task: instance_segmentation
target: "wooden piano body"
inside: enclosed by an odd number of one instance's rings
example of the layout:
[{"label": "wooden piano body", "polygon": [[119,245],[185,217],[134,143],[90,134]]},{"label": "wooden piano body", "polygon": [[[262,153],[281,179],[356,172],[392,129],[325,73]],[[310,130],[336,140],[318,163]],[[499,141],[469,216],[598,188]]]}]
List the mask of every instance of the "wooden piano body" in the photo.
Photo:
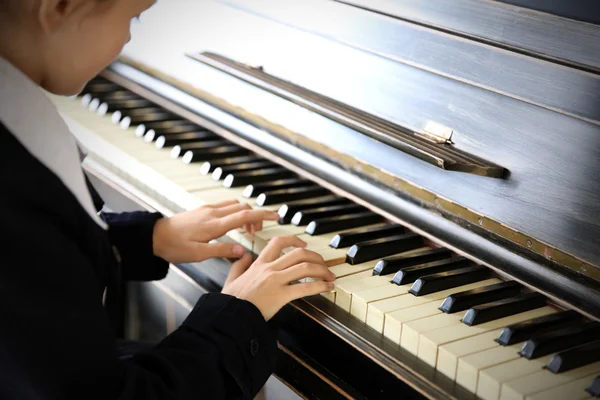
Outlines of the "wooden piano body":
[{"label": "wooden piano body", "polygon": [[[547,3],[522,0],[518,5],[546,7],[540,11],[494,1],[474,0],[280,1],[268,0],[189,1],[161,0],[132,27],[133,38],[120,59],[101,75],[164,108],[270,160],[413,231],[432,242],[491,269],[504,280],[514,280],[546,296],[555,305],[574,310],[592,320],[600,318],[600,52],[600,30],[597,5],[584,1]],[[276,375],[306,398],[474,398],[479,391],[466,388],[338,306],[324,296],[293,302],[273,321],[282,352]],[[193,175],[186,175],[186,186],[148,172],[142,156],[129,163],[98,140],[81,141],[91,154],[85,166],[112,208],[121,210],[144,206],[169,214],[203,203],[203,194],[220,190],[220,185],[193,184]],[[158,338],[177,326],[203,290],[218,290],[226,275],[227,262],[215,261],[204,265],[175,265],[165,281],[129,287],[129,334]],[[92,137],[96,116],[84,117],[64,99],[57,99],[75,132]],[[120,149],[136,156],[138,146],[151,146],[131,137]],[[198,169],[187,166],[183,174]]]}]

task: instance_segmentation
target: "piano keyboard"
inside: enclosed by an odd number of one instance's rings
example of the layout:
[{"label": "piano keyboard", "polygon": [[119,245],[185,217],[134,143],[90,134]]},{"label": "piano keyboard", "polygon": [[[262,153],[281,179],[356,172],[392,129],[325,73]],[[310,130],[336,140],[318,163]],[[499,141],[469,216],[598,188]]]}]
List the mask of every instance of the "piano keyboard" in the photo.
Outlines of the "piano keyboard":
[{"label": "piano keyboard", "polygon": [[199,126],[189,122],[110,82],[98,78],[92,81],[78,98],[51,97],[72,131],[92,158],[135,188],[174,212],[192,209],[201,205],[234,198],[252,205],[280,211],[280,222],[266,222],[263,230],[253,234],[239,230],[228,233],[229,239],[237,241],[258,254],[273,237],[295,234],[308,244],[308,248],[321,254],[337,277],[334,291],[322,295],[338,306],[484,400],[592,398],[600,395],[600,324],[586,319],[572,311],[562,311],[548,304],[546,298],[530,291],[515,282],[498,280],[489,269],[434,245],[406,228],[385,221],[382,217],[299,176]]}]

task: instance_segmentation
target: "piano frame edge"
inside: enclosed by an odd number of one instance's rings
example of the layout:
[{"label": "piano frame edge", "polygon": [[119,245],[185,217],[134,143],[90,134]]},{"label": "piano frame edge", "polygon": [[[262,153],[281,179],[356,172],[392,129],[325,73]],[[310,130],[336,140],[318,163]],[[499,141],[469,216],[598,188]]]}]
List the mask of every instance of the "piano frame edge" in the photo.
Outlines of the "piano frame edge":
[{"label": "piano frame edge", "polygon": [[[199,92],[190,87],[188,92],[180,87],[185,85],[133,61],[125,58],[100,74],[106,78],[132,91],[181,116],[210,129],[229,140],[233,141],[305,177],[382,215],[390,220],[404,225],[435,243],[492,269],[500,275],[515,280],[547,296],[559,305],[574,309],[593,319],[600,320],[600,283],[575,272],[556,262],[484,228],[479,225],[490,221],[476,218],[476,223],[441,208],[438,201],[433,205],[405,193],[391,192],[389,187],[384,187],[360,180],[347,169],[321,158],[300,148],[299,143],[293,144],[250,123],[196,96]],[[235,121],[235,129],[228,127],[225,118]]]}]

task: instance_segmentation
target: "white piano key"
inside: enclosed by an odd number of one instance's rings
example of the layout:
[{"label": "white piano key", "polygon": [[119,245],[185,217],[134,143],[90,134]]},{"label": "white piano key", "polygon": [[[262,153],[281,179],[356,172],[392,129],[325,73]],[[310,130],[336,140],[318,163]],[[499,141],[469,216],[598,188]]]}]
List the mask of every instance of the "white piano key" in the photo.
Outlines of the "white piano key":
[{"label": "white piano key", "polygon": [[486,286],[500,282],[498,278],[492,278],[487,280],[476,282],[469,284],[422,296],[417,296],[411,295],[410,297],[400,296],[373,302],[369,306],[367,318],[367,324],[378,331],[383,332],[388,313],[399,310],[427,303],[428,302],[441,300],[454,293],[474,289],[480,287]]},{"label": "white piano key", "polygon": [[81,99],[80,104],[81,106],[87,108],[92,100],[93,98],[94,97],[90,94],[88,93],[84,95],[83,95]]},{"label": "white piano key", "polygon": [[520,358],[519,352],[521,344],[504,347],[499,345],[483,351],[462,357],[458,361],[456,380],[459,384],[466,388],[473,393],[476,393],[479,381],[479,372],[484,369],[497,365],[503,364],[509,361],[515,360]]},{"label": "white piano key", "polygon": [[439,314],[408,322],[402,325],[401,341],[400,346],[417,356],[418,351],[420,335],[425,332],[431,331],[445,327],[459,324],[462,315],[458,314],[447,314],[440,312]]},{"label": "white piano key", "polygon": [[352,280],[345,283],[340,283],[336,284],[336,304],[341,308],[349,312],[350,312],[352,301],[352,293],[362,292],[362,291],[391,284],[391,280],[394,274],[391,274],[383,276],[373,276],[371,270],[369,270],[369,276],[361,280]]},{"label": "white piano key", "polygon": [[526,400],[562,400],[566,399],[573,400],[584,400],[591,396],[585,391],[591,384],[594,379],[598,374],[594,373],[585,377],[557,387],[554,387],[545,391],[526,397]]},{"label": "white piano key", "polygon": [[384,331],[383,332],[384,336],[391,340],[396,344],[400,344],[403,324],[407,322],[435,315],[440,313],[439,307],[441,302],[437,301],[431,301],[431,302],[408,308],[395,311],[385,317]]},{"label": "white piano key", "polygon": [[98,109],[100,105],[100,101],[97,97],[90,102],[88,106],[88,110],[92,112],[97,112]]},{"label": "white piano key", "polygon": [[502,329],[498,329],[478,335],[444,345],[439,348],[436,369],[443,374],[455,381],[458,364],[458,360],[462,357],[499,346],[496,340]]},{"label": "white piano key", "polygon": [[[367,271],[360,272],[356,274],[348,275],[338,278],[336,274],[336,279],[334,283],[334,288],[326,297],[331,301],[337,304],[337,285],[353,281],[354,280],[358,280],[366,278],[372,275],[372,272],[369,270],[365,270]],[[334,266],[329,269],[335,274],[334,269],[340,266],[345,265],[342,264]]]},{"label": "white piano key", "polygon": [[537,309],[518,314],[492,321],[476,326],[469,326],[461,323],[456,325],[425,333],[420,337],[419,346],[418,357],[433,367],[436,365],[437,361],[438,348],[443,345],[452,342],[481,334],[489,331],[498,329],[509,325],[515,323],[556,312],[556,310],[550,307],[543,307]]},{"label": "white piano key", "polygon": [[485,369],[479,372],[479,383],[477,389],[477,396],[485,400],[499,400],[501,388],[504,383],[524,376],[528,376],[540,371],[545,367],[550,360],[552,356],[547,356],[538,359],[530,360],[523,358],[516,359],[512,361]]},{"label": "white piano key", "polygon": [[[363,292],[379,287],[388,285],[392,285],[391,280],[394,274],[391,274],[383,276],[370,276],[364,280],[348,282],[337,287],[336,303],[342,308],[346,310],[351,310],[352,306],[352,299],[354,295]],[[361,271],[368,265],[373,267],[368,269],[370,271],[373,269],[379,260],[378,259],[370,262],[359,264],[354,266],[346,265],[346,273],[355,273],[352,271]],[[419,248],[400,254],[408,255],[422,251],[425,248]],[[382,333],[383,326],[378,330]],[[379,299],[376,296],[375,302]],[[381,292],[382,296],[385,292]],[[364,307],[364,305],[360,305],[360,307]]]},{"label": "white piano key", "polygon": [[[329,248],[314,248],[310,244],[305,247],[305,249],[317,252],[322,256],[324,260],[326,265],[330,267],[333,266],[344,263],[346,256],[345,251],[337,249]],[[283,249],[282,254],[286,254],[296,249],[294,246],[289,248]]]},{"label": "white piano key", "polygon": [[503,384],[501,389],[500,400],[525,400],[528,396],[532,396],[537,394],[569,383],[579,379],[593,374],[597,375],[600,371],[600,361],[583,367],[558,374],[555,374],[545,369],[531,375],[525,376]]},{"label": "white piano key", "polygon": [[413,283],[400,286],[390,283],[386,285],[368,289],[353,293],[350,311],[352,315],[364,322],[366,322],[369,303],[389,298],[407,294]]},{"label": "white piano key", "polygon": [[98,116],[103,117],[105,117],[108,111],[109,106],[108,105],[106,102],[102,102],[104,103],[100,104],[96,112],[97,112]]},{"label": "white piano key", "polygon": [[256,252],[260,252],[267,245],[269,241],[275,237],[282,236],[295,236],[302,235],[304,231],[303,227],[299,227],[291,225],[280,225],[278,224],[267,228],[260,232],[256,233],[255,245],[256,247]]}]

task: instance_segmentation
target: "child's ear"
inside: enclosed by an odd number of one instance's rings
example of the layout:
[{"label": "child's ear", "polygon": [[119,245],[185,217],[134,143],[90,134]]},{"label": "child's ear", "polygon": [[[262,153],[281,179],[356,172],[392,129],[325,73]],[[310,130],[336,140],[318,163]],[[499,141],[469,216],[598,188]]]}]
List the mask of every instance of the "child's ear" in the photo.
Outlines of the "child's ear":
[{"label": "child's ear", "polygon": [[38,19],[42,29],[47,33],[51,33],[58,30],[71,18],[76,15],[78,10],[88,1],[84,0],[40,0],[40,3],[38,15]]}]

